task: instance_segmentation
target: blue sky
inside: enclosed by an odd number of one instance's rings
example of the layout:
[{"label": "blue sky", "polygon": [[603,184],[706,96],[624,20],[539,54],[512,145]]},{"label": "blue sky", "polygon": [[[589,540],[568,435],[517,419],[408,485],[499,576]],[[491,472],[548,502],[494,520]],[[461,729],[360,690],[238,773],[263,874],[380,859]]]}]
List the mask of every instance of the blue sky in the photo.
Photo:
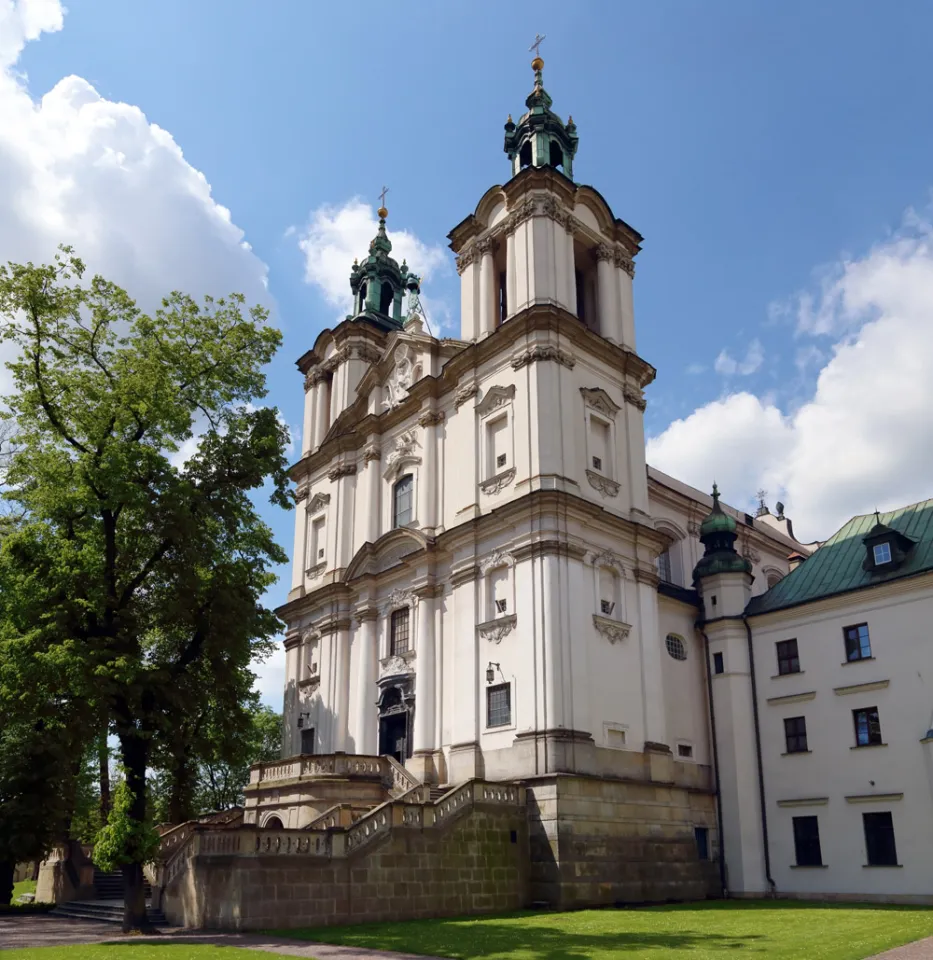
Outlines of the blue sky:
[{"label": "blue sky", "polygon": [[[615,211],[646,237],[635,275],[638,351],[659,369],[646,416],[651,462],[705,488],[716,478],[731,503],[750,503],[759,484],[785,500],[802,539],[825,538],[851,514],[931,496],[933,372],[933,259],[928,225],[933,151],[928,51],[933,5],[906,0],[896,3],[603,2],[328,4],[303,0],[170,0],[144,5],[115,0],[72,0],[63,16],[56,0],[0,0],[0,260],[46,259],[63,239],[145,302],[172,287],[219,294],[233,288],[268,303],[286,341],[270,372],[270,399],[294,427],[300,424],[303,391],[293,361],[343,312],[339,299],[354,253],[364,253],[379,188],[389,185],[390,224],[410,262],[425,269],[430,318],[456,333],[459,295],[445,236],[491,185],[508,178],[501,128],[509,111],[517,118],[531,85],[528,46],[536,31],[544,33],[545,83],[559,114],[572,113],[581,135],[575,177],[600,189]],[[267,511],[282,544],[291,547],[292,517]]]}]

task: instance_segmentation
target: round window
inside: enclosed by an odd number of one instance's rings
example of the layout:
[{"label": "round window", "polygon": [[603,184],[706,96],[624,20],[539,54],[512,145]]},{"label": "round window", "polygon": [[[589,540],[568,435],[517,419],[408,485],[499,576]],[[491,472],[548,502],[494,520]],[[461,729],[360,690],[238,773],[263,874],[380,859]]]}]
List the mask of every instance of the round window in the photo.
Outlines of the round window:
[{"label": "round window", "polygon": [[676,660],[683,661],[687,659],[687,654],[684,640],[680,636],[673,634],[669,634],[666,638],[666,647],[670,656]]}]

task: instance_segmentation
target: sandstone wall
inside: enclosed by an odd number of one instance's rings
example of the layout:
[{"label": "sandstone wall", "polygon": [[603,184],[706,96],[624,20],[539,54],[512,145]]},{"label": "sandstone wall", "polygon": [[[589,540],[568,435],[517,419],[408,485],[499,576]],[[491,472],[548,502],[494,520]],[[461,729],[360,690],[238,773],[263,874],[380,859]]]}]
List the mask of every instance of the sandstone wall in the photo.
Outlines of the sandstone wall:
[{"label": "sandstone wall", "polygon": [[525,810],[478,806],[447,827],[394,828],[388,838],[347,858],[311,858],[299,856],[198,856],[165,894],[162,908],[171,922],[191,926],[240,930],[311,926],[499,912],[528,905],[528,837]]}]

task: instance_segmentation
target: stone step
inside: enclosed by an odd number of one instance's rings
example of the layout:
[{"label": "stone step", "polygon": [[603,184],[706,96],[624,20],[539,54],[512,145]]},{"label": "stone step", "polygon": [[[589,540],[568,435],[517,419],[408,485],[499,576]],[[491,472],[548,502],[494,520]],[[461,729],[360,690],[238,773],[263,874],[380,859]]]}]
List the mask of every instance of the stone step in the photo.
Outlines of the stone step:
[{"label": "stone step", "polygon": [[[122,899],[124,892],[123,872],[115,871],[108,873],[95,869],[93,885],[99,900],[111,900]],[[144,879],[144,894],[147,900],[151,897],[151,888],[149,882]]]},{"label": "stone step", "polygon": [[[124,904],[122,899],[102,899],[89,901],[71,901],[59,905],[52,911],[52,915],[80,919],[86,919],[109,923],[122,924],[124,912]],[[150,922],[159,926],[167,925],[167,921],[161,909],[153,909],[147,905],[147,916]]]},{"label": "stone step", "polygon": [[435,785],[430,787],[430,799],[433,804],[435,802],[452,789],[452,785]]}]

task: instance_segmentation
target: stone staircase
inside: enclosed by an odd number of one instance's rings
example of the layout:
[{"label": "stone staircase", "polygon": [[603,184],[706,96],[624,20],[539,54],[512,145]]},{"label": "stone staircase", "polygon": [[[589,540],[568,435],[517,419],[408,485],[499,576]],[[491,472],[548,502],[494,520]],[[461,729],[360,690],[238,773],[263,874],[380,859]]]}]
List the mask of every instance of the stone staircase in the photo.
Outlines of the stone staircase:
[{"label": "stone staircase", "polygon": [[[124,886],[121,872],[105,873],[95,869],[93,886],[98,899],[79,901],[71,901],[60,904],[52,911],[53,915],[79,919],[85,919],[118,924],[122,924],[124,911]],[[147,915],[150,922],[156,925],[167,925],[167,920],[160,909],[154,909],[150,906],[152,894],[149,882],[145,881],[144,888],[147,905]]]}]

